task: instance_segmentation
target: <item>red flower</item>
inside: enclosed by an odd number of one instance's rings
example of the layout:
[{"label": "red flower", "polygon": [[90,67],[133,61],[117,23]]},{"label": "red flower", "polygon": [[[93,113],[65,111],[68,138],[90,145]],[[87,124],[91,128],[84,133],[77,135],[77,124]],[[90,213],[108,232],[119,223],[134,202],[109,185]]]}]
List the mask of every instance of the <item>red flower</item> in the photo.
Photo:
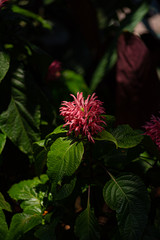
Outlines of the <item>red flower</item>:
[{"label": "red flower", "polygon": [[148,121],[144,127],[146,131],[145,134],[145,135],[149,135],[151,138],[155,143],[159,149],[160,151],[160,118],[158,117],[154,117],[156,116],[152,115],[151,120],[149,123]]},{"label": "red flower", "polygon": [[3,3],[7,2],[9,0],[0,0],[0,9],[3,7]]},{"label": "red flower", "polygon": [[105,114],[105,110],[102,106],[103,103],[99,100],[97,100],[97,95],[96,97],[94,92],[91,97],[91,95],[88,95],[87,99],[85,101],[83,95],[82,91],[80,94],[78,91],[77,95],[77,99],[74,95],[70,94],[74,99],[75,100],[71,102],[63,101],[62,103],[63,107],[60,107],[60,115],[64,116],[64,119],[66,123],[63,125],[64,127],[68,125],[69,126],[69,130],[68,135],[73,131],[74,131],[76,136],[80,135],[81,134],[83,136],[87,136],[88,140],[94,143],[93,137],[92,136],[101,132],[104,128],[100,125],[105,124],[106,124],[103,119],[105,118],[100,114]]},{"label": "red flower", "polygon": [[60,77],[61,73],[61,63],[59,61],[55,60],[56,61],[53,61],[50,65],[48,69],[47,77],[46,81],[47,79],[47,82],[51,82],[55,80]]}]

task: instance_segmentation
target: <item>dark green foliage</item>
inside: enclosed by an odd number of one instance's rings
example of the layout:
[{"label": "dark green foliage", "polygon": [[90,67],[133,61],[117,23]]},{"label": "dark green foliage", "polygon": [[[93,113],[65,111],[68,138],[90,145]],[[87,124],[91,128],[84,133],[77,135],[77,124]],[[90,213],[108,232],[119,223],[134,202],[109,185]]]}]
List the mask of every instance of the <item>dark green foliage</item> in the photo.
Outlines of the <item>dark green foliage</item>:
[{"label": "dark green foliage", "polygon": [[[148,11],[150,1],[142,1],[138,3],[131,1],[108,1],[88,0],[76,1],[52,0],[34,1],[13,0],[4,3],[0,10],[0,240],[62,240],[66,239],[81,240],[140,240],[159,239],[160,233],[160,206],[159,202],[160,194],[160,151],[149,136],[144,135],[142,130],[132,129],[129,124],[116,125],[116,119],[108,109],[114,105],[114,99],[109,99],[109,107],[105,101],[112,93],[108,82],[113,81],[112,76],[117,59],[117,41],[120,34],[126,30],[132,32],[137,23],[141,21]],[[68,135],[68,127],[64,127],[64,119],[59,114],[60,101],[74,101],[70,94],[75,94],[82,92],[85,98],[93,92],[99,92],[98,99],[103,100],[106,110],[104,130],[98,134],[93,136],[95,143],[89,142],[86,136],[72,134]],[[48,68],[55,59],[61,62],[61,68],[58,73],[53,71],[54,76],[50,82],[47,78]],[[122,22],[117,18],[117,11],[124,7],[129,7],[131,11]]]}]

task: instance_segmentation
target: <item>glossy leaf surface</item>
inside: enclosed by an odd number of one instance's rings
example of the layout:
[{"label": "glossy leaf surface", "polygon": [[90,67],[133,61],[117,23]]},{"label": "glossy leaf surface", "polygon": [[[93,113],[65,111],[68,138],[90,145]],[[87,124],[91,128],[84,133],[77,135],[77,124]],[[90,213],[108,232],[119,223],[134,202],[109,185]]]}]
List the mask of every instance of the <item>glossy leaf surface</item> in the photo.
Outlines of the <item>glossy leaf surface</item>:
[{"label": "glossy leaf surface", "polygon": [[28,86],[25,83],[25,72],[20,67],[15,73],[12,79],[12,95],[10,103],[7,110],[0,115],[0,128],[12,142],[18,146],[21,151],[28,154],[32,154],[32,143],[35,141],[39,140],[39,134],[40,114],[39,107],[33,100],[31,104],[31,99],[29,99],[33,93],[33,89],[29,92],[27,92],[27,88],[32,87],[33,88],[32,84]]},{"label": "glossy leaf surface", "polygon": [[18,213],[20,214],[15,214],[12,219],[8,234],[6,240],[18,240],[27,232],[36,226],[42,223],[42,217],[40,215],[34,214],[33,215],[25,213]]},{"label": "glossy leaf surface", "polygon": [[62,180],[63,176],[70,176],[76,171],[80,164],[83,156],[84,150],[83,143],[81,142],[73,142],[73,140],[65,137],[61,137],[57,139],[56,139],[54,143],[52,144],[49,152],[48,153],[48,159],[47,163],[48,169],[48,175],[51,180],[56,183],[57,183]]}]

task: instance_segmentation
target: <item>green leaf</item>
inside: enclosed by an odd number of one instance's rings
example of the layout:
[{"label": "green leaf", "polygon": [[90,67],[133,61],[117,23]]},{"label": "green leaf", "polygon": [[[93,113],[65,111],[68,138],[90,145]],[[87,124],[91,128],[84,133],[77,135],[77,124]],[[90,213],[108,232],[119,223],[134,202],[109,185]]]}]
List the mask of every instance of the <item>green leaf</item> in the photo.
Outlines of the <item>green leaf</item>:
[{"label": "green leaf", "polygon": [[56,127],[52,133],[47,136],[49,136],[53,134],[57,134],[66,133],[69,131],[67,129],[62,126],[64,125],[59,125],[61,126]]},{"label": "green leaf", "polygon": [[117,58],[117,52],[115,40],[109,47],[107,52],[106,52],[101,60],[98,65],[95,71],[91,80],[90,88],[91,92],[95,91],[95,90],[99,84],[102,80],[105,74],[107,74],[109,72],[116,62]]},{"label": "green leaf", "polygon": [[24,234],[32,229],[36,226],[42,223],[42,218],[41,216],[34,213],[33,215],[25,213],[21,213],[19,214],[15,214],[12,219],[9,230],[6,240],[19,240]]},{"label": "green leaf", "polygon": [[32,143],[39,140],[40,113],[39,106],[37,103],[35,92],[33,92],[35,89],[32,82],[28,78],[26,82],[27,76],[22,68],[19,68],[13,76],[12,81],[12,94],[11,101],[9,105],[7,110],[3,112],[0,116],[0,128],[5,135],[16,145],[18,146],[21,151],[27,154],[31,155],[33,154]]},{"label": "green leaf", "polygon": [[83,143],[81,142],[73,142],[73,140],[65,137],[61,137],[57,139],[56,139],[54,143],[52,144],[49,152],[48,153],[48,159],[47,163],[48,169],[47,173],[49,177],[53,182],[57,183],[62,180],[63,176],[70,176],[76,171],[80,164],[83,156],[84,150]]},{"label": "green leaf", "polygon": [[0,191],[0,209],[2,209],[6,210],[10,212],[12,211],[9,203],[5,201],[7,200],[4,199],[4,197]]},{"label": "green leaf", "polygon": [[24,211],[26,213],[33,214],[33,212],[37,214],[41,215],[42,211],[42,207],[41,206],[43,199],[41,199],[38,193],[39,193],[36,187],[43,185],[48,179],[47,175],[44,176],[44,178],[42,174],[41,178],[35,177],[34,179],[30,180],[25,180],[13,185],[9,190],[8,192],[11,198],[15,199],[16,201],[21,200],[22,200],[21,207]]},{"label": "green leaf", "polygon": [[73,191],[75,187],[76,181],[78,179],[74,178],[70,180],[70,182],[64,184],[56,194],[55,199],[57,200],[61,200],[68,197]]},{"label": "green leaf", "polygon": [[143,133],[138,130],[134,130],[128,125],[119,125],[112,133],[118,144],[118,147],[121,148],[130,148],[134,147],[140,143],[143,139],[144,136],[141,134]]},{"label": "green leaf", "polygon": [[37,197],[37,194],[34,188],[38,185],[42,183],[41,182],[39,178],[37,177],[33,178],[35,179],[29,180],[25,180],[13,185],[9,190],[8,192],[11,198],[15,199],[16,200],[28,200],[33,199]]},{"label": "green leaf", "polygon": [[8,226],[6,221],[5,216],[2,210],[0,208],[0,239],[3,240],[6,238],[8,231]]},{"label": "green leaf", "polygon": [[147,223],[149,207],[149,199],[147,190],[140,178],[132,174],[128,174],[115,178],[109,173],[112,179],[104,185],[103,193],[104,199],[108,206],[112,209],[116,211],[116,215],[120,232],[123,240],[136,240],[141,239],[144,230]]},{"label": "green leaf", "polygon": [[87,208],[82,212],[80,214],[77,218],[76,220],[75,227],[75,233],[79,240],[96,240],[100,239],[100,235],[99,230],[98,223],[93,211],[93,209],[92,211],[88,205]]},{"label": "green leaf", "polygon": [[68,88],[68,89],[72,94],[76,95],[78,91],[79,92],[83,92],[84,96],[87,96],[89,91],[89,90],[86,84],[84,79],[83,79],[82,75],[78,74],[73,71],[69,70],[65,70],[62,74],[64,82]]},{"label": "green leaf", "polygon": [[46,136],[44,145],[46,146],[44,147],[47,147],[51,145],[57,138],[61,137],[65,137],[67,132],[69,131],[67,129],[62,126],[64,125],[59,125],[61,126],[56,127],[53,132],[52,132]]},{"label": "green leaf", "polygon": [[4,52],[0,51],[0,83],[5,76],[8,71],[10,64],[10,59],[8,55]]},{"label": "green leaf", "polygon": [[0,133],[0,154],[1,154],[5,145],[6,141],[6,135],[2,133]]},{"label": "green leaf", "polygon": [[104,141],[109,141],[113,142],[116,146],[117,148],[118,146],[117,141],[111,133],[105,130],[100,133],[95,137],[93,138],[96,140],[103,141],[106,140]]},{"label": "green leaf", "polygon": [[135,9],[133,8],[131,13],[129,15],[128,13],[126,17],[121,23],[120,29],[125,30],[132,32],[137,24],[141,21],[148,12],[149,10],[150,3],[146,1],[141,1],[143,2],[139,5],[135,7]]},{"label": "green leaf", "polygon": [[41,23],[43,27],[48,29],[50,30],[52,29],[52,25],[46,20],[45,20],[40,16],[28,10],[22,8],[16,5],[12,5],[12,11],[15,13],[17,13],[25,16],[29,18],[31,18]]},{"label": "green leaf", "polygon": [[117,35],[114,38],[113,42],[108,46],[107,51],[102,58],[99,63],[92,77],[90,86],[91,92],[95,91],[95,90],[99,84],[102,80],[105,75],[106,74],[112,69],[115,64],[117,60],[117,40],[120,34],[125,30],[130,31],[132,32],[135,26],[141,21],[148,11],[149,9],[149,3],[145,1],[143,1],[140,5],[136,6],[134,10],[133,8],[130,14],[127,14],[127,15],[123,22],[122,20],[120,27],[116,29],[118,30],[116,31]]}]

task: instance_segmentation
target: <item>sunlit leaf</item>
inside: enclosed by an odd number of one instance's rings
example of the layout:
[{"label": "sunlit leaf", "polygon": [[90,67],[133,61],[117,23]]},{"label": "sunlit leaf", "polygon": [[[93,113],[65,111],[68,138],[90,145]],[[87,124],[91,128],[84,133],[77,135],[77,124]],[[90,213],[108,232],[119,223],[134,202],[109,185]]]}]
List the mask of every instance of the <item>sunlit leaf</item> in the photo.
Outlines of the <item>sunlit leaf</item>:
[{"label": "sunlit leaf", "polygon": [[51,146],[50,150],[48,153],[48,158],[47,162],[48,170],[47,172],[49,177],[53,182],[57,183],[61,181],[64,176],[70,176],[76,171],[80,164],[83,156],[84,150],[83,143],[81,142],[73,142],[73,140],[65,137],[61,137],[57,139],[56,139]]},{"label": "sunlit leaf", "polygon": [[36,189],[36,187],[40,185],[45,183],[48,179],[47,175],[42,175],[41,178],[36,177],[33,179],[29,180],[25,180],[13,185],[9,190],[8,192],[11,198],[12,198],[18,201],[19,200],[23,200],[21,204],[21,208],[23,209],[25,213],[34,214],[32,213],[41,214],[42,209],[41,208],[41,200]]},{"label": "sunlit leaf", "polygon": [[41,184],[40,178],[36,177],[33,179],[25,180],[15,184],[10,188],[8,192],[10,196],[11,197],[16,200],[28,200],[33,199],[37,197],[37,192],[36,194],[35,187],[39,184]]},{"label": "sunlit leaf", "polygon": [[51,146],[51,145],[57,138],[61,137],[65,137],[68,131],[67,129],[62,126],[64,125],[61,125],[57,127],[52,131],[54,132],[52,132],[46,136],[45,141],[44,143],[45,147]]},{"label": "sunlit leaf", "polygon": [[117,141],[115,137],[109,132],[104,130],[105,131],[103,131],[100,133],[95,137],[94,138],[95,140],[104,141],[109,141],[113,142],[116,146],[117,148],[118,146]]},{"label": "sunlit leaf", "polygon": [[12,219],[9,230],[6,240],[18,240],[27,232],[32,229],[36,226],[42,223],[42,217],[39,215],[34,213],[33,215],[25,213],[18,213],[20,214],[15,214]]}]

